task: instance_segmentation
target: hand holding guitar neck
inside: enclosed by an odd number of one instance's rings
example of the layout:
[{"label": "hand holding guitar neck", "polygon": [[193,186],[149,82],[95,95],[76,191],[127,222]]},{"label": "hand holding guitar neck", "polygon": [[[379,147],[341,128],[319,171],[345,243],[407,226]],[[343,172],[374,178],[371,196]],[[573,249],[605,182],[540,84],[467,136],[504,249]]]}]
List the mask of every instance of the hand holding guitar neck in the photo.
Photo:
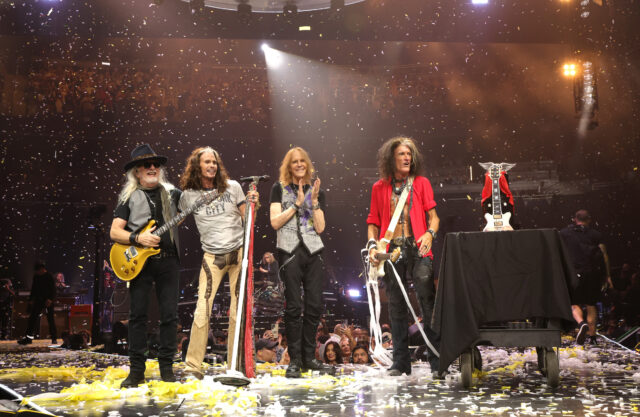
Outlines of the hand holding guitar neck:
[{"label": "hand holding guitar neck", "polygon": [[377,256],[380,255],[376,246],[373,246],[369,252],[369,258],[371,263],[376,267],[379,265],[380,261]]},{"label": "hand holding guitar neck", "polygon": [[152,232],[157,228],[154,225],[153,227],[139,234],[137,241],[139,244],[145,247],[158,247],[161,240],[160,236],[153,235]]}]

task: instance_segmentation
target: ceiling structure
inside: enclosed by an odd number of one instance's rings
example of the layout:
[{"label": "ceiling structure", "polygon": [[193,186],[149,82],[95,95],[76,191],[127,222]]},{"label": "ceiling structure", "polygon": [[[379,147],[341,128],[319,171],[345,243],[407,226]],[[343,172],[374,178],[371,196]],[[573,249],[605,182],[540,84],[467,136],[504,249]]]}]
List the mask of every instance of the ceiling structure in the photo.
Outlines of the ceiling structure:
[{"label": "ceiling structure", "polygon": [[[252,6],[250,11],[264,13],[281,13],[286,6],[295,6],[299,12],[304,12],[328,9],[332,8],[332,0],[204,0],[205,6],[224,10],[237,10],[240,4]],[[337,3],[342,3],[346,6],[364,1],[362,0],[346,0],[343,2],[334,2]],[[182,0],[188,3],[189,0]]]}]

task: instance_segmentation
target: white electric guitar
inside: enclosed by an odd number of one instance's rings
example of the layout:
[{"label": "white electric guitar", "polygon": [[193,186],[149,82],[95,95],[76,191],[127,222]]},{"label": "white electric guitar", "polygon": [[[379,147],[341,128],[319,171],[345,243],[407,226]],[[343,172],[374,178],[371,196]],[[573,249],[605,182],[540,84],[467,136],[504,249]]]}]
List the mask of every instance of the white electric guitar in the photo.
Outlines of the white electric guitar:
[{"label": "white electric guitar", "polygon": [[[492,190],[491,203],[487,205],[487,211],[484,215],[487,223],[482,231],[490,231],[513,230],[512,226],[509,223],[511,216],[511,212],[505,209],[512,209],[511,205],[507,202],[502,202],[499,180],[502,172],[506,172],[515,166],[515,164],[503,163],[497,164],[491,162],[487,163],[479,163],[487,172],[491,180],[491,188]],[[505,210],[502,209],[504,205]]]}]

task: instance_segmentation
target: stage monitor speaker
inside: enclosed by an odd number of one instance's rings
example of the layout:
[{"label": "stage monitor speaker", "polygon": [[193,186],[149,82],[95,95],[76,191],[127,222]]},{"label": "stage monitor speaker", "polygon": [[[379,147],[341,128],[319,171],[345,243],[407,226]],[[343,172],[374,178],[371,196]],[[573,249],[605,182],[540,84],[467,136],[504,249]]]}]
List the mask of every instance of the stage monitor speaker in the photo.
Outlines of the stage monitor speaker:
[{"label": "stage monitor speaker", "polygon": [[83,330],[87,330],[91,334],[92,319],[92,315],[93,307],[91,304],[83,304],[81,305],[77,305],[71,306],[69,322],[70,326],[69,325],[71,334],[78,333]]}]

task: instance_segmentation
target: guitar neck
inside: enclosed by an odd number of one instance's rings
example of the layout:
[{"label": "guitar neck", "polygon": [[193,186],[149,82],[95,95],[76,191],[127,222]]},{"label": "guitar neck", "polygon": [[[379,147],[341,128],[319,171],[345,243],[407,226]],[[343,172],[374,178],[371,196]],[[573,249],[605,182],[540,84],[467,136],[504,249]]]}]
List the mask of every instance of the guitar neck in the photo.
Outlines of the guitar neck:
[{"label": "guitar neck", "polygon": [[169,229],[174,227],[180,223],[180,222],[203,204],[202,202],[196,202],[185,210],[178,214],[172,218],[162,226],[157,229],[152,233],[153,235],[160,236],[169,230]]},{"label": "guitar neck", "polygon": [[499,172],[495,180],[492,175],[492,208],[493,216],[502,216],[501,204],[501,200],[499,180]]}]

